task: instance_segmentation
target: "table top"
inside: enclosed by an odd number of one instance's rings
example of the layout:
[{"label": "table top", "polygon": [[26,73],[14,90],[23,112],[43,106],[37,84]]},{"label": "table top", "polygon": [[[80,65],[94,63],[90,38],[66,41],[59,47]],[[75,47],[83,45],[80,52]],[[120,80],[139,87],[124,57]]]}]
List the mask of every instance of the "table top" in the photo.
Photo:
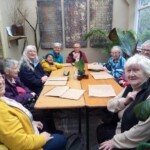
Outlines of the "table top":
[{"label": "table top", "polygon": [[117,96],[121,91],[122,89],[114,79],[107,79],[99,80],[95,80],[90,74],[90,71],[87,70],[87,65],[85,66],[86,74],[88,74],[89,75],[89,79],[83,79],[79,81],[79,80],[74,79],[74,74],[75,70],[77,70],[74,66],[64,67],[51,73],[51,76],[63,76],[63,72],[66,71],[70,71],[69,78],[68,83],[67,81],[67,86],[70,86],[71,88],[84,89],[86,90],[83,96],[78,100],[66,99],[57,97],[53,97],[45,96],[43,95],[50,90],[56,86],[47,86],[45,85],[37,101],[36,100],[35,108],[38,109],[52,109],[71,108],[81,108],[86,106],[89,107],[106,107],[108,100],[109,100],[114,97],[101,98],[97,97],[90,97],[88,94],[88,85],[99,84],[107,84],[112,85]]}]

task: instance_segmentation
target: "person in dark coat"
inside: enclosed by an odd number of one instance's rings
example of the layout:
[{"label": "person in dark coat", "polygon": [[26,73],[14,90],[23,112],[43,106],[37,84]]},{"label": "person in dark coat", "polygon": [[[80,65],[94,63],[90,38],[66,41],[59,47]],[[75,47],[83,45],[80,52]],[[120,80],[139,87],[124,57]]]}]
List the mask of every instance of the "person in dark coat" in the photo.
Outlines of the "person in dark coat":
[{"label": "person in dark coat", "polygon": [[23,84],[20,80],[18,76],[19,69],[18,66],[18,61],[10,58],[8,58],[4,60],[3,65],[3,70],[5,78],[5,91],[6,89],[5,96],[7,97],[15,100],[24,105],[26,105],[36,100],[36,94],[33,92]]},{"label": "person in dark coat", "polygon": [[28,45],[25,49],[21,58],[20,63],[20,69],[19,76],[21,80],[24,84],[26,86],[31,90],[35,92],[38,96],[40,94],[43,88],[43,86],[46,81],[48,77],[46,73],[44,71],[40,63],[38,58],[37,53],[36,47],[32,45]]}]

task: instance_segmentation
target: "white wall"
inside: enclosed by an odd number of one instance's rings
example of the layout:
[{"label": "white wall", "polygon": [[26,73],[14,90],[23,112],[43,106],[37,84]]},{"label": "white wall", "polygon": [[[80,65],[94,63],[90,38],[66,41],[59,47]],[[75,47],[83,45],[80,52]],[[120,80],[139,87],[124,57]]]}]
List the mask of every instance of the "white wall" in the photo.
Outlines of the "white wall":
[{"label": "white wall", "polygon": [[[114,0],[113,3],[113,21],[112,26],[118,28],[120,28],[126,30],[134,27],[134,18],[133,18],[135,15],[135,6],[134,4],[136,0],[131,0],[133,2],[131,3],[130,4],[129,0]],[[1,5],[0,6],[2,18],[3,26],[2,31],[3,39],[5,39],[4,46],[3,46],[5,51],[4,52],[4,57],[11,57],[17,59],[19,59],[21,55],[21,53],[23,46],[23,40],[19,40],[19,47],[17,46],[15,42],[11,42],[11,44],[9,47],[8,43],[6,31],[6,26],[10,26],[12,24],[9,17],[8,16],[8,10],[6,6],[7,6],[9,1],[9,5],[10,5],[18,0],[4,0],[6,1],[0,0]],[[101,62],[107,61],[107,60],[109,56],[106,54],[102,54],[100,50],[101,49],[91,49],[88,45],[88,48],[84,48],[85,53],[86,52],[89,62],[99,61],[103,61]],[[37,1],[35,0],[24,0],[24,7],[27,11],[28,15],[27,18],[34,27],[35,27],[36,17],[36,13]],[[25,26],[25,32],[28,40],[28,44],[34,44],[34,40],[33,31],[30,26],[26,23]],[[64,60],[66,60],[66,58],[71,49],[65,49],[65,47],[62,51],[63,57],[64,55]],[[39,50],[39,56],[42,56],[46,54],[49,50]],[[37,32],[38,34],[38,29]]]}]

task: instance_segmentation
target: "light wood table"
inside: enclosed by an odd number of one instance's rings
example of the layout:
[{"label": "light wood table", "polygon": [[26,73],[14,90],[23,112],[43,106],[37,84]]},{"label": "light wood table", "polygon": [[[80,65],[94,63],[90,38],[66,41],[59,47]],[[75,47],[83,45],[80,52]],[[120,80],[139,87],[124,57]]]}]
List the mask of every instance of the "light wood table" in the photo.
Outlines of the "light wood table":
[{"label": "light wood table", "polygon": [[[53,88],[55,87],[53,86],[44,86],[44,87],[35,105],[35,108],[38,109],[57,109],[70,108],[68,109],[75,108],[81,108],[86,107],[86,133],[87,137],[86,142],[87,146],[87,150],[89,150],[89,110],[90,108],[101,107],[106,107],[109,100],[113,98],[113,97],[100,98],[96,97],[90,97],[88,93],[88,85],[98,85],[107,84],[112,85],[117,96],[121,91],[122,89],[114,79],[110,79],[96,80],[90,74],[90,71],[87,70],[87,65],[85,65],[86,74],[88,74],[89,75],[89,79],[83,79],[80,81],[74,79],[74,73],[76,69],[74,66],[66,67],[64,67],[56,71],[51,72],[51,76],[63,76],[63,72],[66,71],[70,71],[69,78],[67,85],[71,87],[72,88],[82,89],[86,90],[83,96],[78,100],[65,99],[56,97],[52,97],[44,96],[44,94]],[[81,131],[81,119],[80,110],[79,113],[79,131]]]}]

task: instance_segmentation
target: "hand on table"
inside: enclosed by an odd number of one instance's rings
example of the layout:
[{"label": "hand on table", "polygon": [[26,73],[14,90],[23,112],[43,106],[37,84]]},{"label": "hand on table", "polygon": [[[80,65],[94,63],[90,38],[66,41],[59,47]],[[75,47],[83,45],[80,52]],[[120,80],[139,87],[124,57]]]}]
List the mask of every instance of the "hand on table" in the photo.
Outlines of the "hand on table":
[{"label": "hand on table", "polygon": [[41,79],[43,84],[44,83],[47,81],[48,77],[49,76],[44,75],[46,76],[43,76]]}]

